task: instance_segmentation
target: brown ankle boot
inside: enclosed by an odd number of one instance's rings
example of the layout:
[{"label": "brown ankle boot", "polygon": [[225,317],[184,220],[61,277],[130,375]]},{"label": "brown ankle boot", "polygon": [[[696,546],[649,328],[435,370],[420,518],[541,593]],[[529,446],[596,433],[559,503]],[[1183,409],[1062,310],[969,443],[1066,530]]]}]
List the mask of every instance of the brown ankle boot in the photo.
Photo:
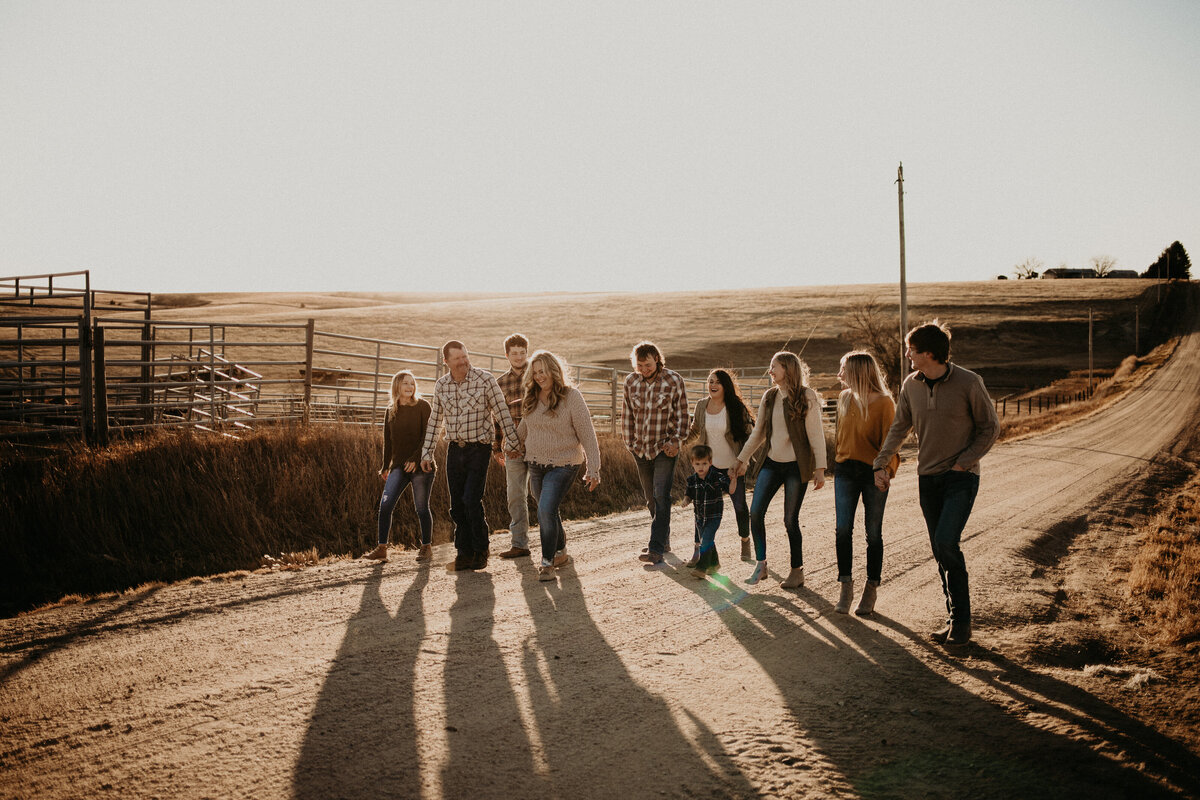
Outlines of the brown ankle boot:
[{"label": "brown ankle boot", "polygon": [[854,586],[852,581],[840,581],[840,594],[838,602],[834,609],[838,613],[845,614],[849,613],[850,608],[853,598]]},{"label": "brown ankle boot", "polygon": [[869,581],[863,589],[863,593],[857,608],[855,610],[855,614],[859,616],[868,616],[873,613],[877,595],[877,584]]}]

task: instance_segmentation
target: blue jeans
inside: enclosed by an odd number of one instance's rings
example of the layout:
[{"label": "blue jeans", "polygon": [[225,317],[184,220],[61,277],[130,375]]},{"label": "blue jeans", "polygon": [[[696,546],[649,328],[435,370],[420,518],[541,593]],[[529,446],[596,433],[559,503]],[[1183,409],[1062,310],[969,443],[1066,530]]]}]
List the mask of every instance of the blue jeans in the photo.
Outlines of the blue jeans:
[{"label": "blue jeans", "polygon": [[400,496],[406,487],[411,483],[414,505],[421,531],[421,544],[431,544],[432,517],[429,507],[429,500],[435,475],[434,471],[422,472],[419,466],[413,473],[406,472],[401,468],[393,468],[388,472],[379,506],[378,519],[378,542],[383,545],[387,542],[393,511]]},{"label": "blue jeans", "polygon": [[452,443],[448,447],[446,462],[446,476],[450,502],[450,514],[455,526],[454,543],[459,553],[477,553],[486,555],[489,548],[488,530],[482,500],[492,454],[491,445],[486,443],[469,443],[462,446]]},{"label": "blue jeans", "polygon": [[566,543],[560,512],[561,503],[566,493],[578,477],[584,465],[550,466],[528,462],[528,468],[530,489],[537,503],[537,511],[540,533],[543,564],[549,565],[557,552],[565,549]]},{"label": "blue jeans", "polygon": [[878,585],[881,580],[883,551],[882,524],[887,494],[876,489],[872,465],[856,460],[837,462],[834,478],[836,525],[836,552],[839,581],[848,582],[852,580],[853,549],[852,538],[856,509],[860,496],[862,500],[866,537],[866,572],[868,581]]},{"label": "blue jeans", "polygon": [[954,622],[965,623],[970,621],[971,616],[968,575],[963,554],[960,547],[961,538],[979,489],[979,475],[963,471],[948,471],[940,474],[919,476],[919,493],[921,509],[925,518],[933,554],[938,566],[949,617]]},{"label": "blue jeans", "polygon": [[662,554],[670,549],[670,527],[671,491],[677,457],[672,457],[660,452],[654,459],[647,459],[634,455],[647,506],[652,518],[651,532],[648,548],[651,552]]},{"label": "blue jeans", "polygon": [[[730,495],[731,504],[733,508],[737,525],[739,536],[747,538],[750,534],[750,517],[746,497],[747,491],[746,487],[747,481],[745,475],[737,478],[738,482],[737,488]],[[700,532],[696,532],[695,544],[699,545],[701,541]],[[732,480],[732,470],[726,470],[730,475]]]},{"label": "blue jeans", "polygon": [[695,568],[702,570],[719,567],[719,559],[715,545],[715,536],[721,522],[721,516],[704,520],[697,516],[695,521],[696,535],[699,545],[699,558]]},{"label": "blue jeans", "polygon": [[796,461],[777,462],[769,458],[765,458],[757,477],[750,514],[750,522],[757,560],[766,561],[765,514],[770,503],[780,487],[784,486],[785,494],[784,521],[791,552],[791,568],[803,567],[802,536],[798,518],[800,508],[808,485],[802,478]]}]

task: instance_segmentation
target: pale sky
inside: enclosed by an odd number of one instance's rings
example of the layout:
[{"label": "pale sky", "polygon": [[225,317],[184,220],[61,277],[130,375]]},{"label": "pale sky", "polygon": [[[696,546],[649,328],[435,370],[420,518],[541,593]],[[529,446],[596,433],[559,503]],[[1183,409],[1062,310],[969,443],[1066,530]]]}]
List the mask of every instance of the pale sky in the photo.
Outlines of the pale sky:
[{"label": "pale sky", "polygon": [[673,290],[894,281],[898,271],[896,167],[904,162],[908,277],[911,282],[990,278],[1030,256],[1079,268],[1097,254],[1115,257],[1120,267],[1142,270],[1175,239],[1200,256],[1200,4],[1194,0],[1122,2],[660,2],[440,0],[420,2],[0,0],[0,276],[91,268],[94,287],[149,291]]}]

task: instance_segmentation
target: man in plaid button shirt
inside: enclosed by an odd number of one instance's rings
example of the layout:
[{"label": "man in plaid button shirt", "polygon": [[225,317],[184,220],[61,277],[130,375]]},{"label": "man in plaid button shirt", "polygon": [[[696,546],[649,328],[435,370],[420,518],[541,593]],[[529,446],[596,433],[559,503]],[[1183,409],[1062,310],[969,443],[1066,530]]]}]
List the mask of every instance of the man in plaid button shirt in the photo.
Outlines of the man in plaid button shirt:
[{"label": "man in plaid button shirt", "polygon": [[447,566],[448,571],[481,569],[486,567],[488,554],[488,531],[482,500],[497,422],[510,442],[520,442],[497,379],[488,372],[471,366],[465,345],[452,339],[443,346],[443,358],[449,371],[435,382],[430,414],[422,450],[422,469],[432,469],[434,448],[443,428],[449,441],[446,462],[446,477],[450,498],[450,512],[455,525],[456,560]]},{"label": "man in plaid button shirt", "polygon": [[[501,558],[508,559],[530,556],[528,538],[529,516],[528,512],[529,478],[528,466],[522,458],[504,455],[504,437],[498,424],[494,449],[498,463],[503,465],[506,475],[506,490],[510,522],[511,548],[499,554]],[[505,354],[511,368],[499,376],[497,381],[503,393],[514,424],[520,425],[523,394],[522,382],[528,367],[528,340],[521,333],[513,333],[504,340]]]},{"label": "man in plaid button shirt", "polygon": [[630,355],[634,371],[624,380],[622,430],[624,443],[635,459],[652,523],[649,543],[638,559],[651,564],[661,563],[664,553],[670,550],[670,516],[672,483],[681,442],[689,431],[689,410],[684,382],[681,376],[665,367],[665,360],[655,344],[645,341],[637,343]]}]

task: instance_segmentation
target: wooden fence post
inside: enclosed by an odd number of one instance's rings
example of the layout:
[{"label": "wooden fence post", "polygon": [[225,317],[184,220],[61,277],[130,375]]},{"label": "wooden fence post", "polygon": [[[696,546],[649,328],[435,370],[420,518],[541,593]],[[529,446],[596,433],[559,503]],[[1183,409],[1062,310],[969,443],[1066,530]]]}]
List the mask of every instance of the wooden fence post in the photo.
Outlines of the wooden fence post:
[{"label": "wooden fence post", "polygon": [[95,411],[96,418],[95,437],[95,443],[100,446],[106,446],[109,441],[108,412],[105,360],[105,346],[104,329],[97,324],[94,331],[93,351],[95,369],[94,373],[95,395],[96,406]]},{"label": "wooden fence post", "polygon": [[93,434],[94,420],[94,415],[92,387],[92,361],[91,332],[88,318],[86,316],[78,321],[79,384],[81,411],[81,433],[84,441],[90,441]]},{"label": "wooden fence post", "polygon": [[310,410],[312,386],[312,378],[315,318],[308,318],[306,325],[305,356],[304,389],[304,396],[302,416],[302,421],[306,426],[310,420]]}]

